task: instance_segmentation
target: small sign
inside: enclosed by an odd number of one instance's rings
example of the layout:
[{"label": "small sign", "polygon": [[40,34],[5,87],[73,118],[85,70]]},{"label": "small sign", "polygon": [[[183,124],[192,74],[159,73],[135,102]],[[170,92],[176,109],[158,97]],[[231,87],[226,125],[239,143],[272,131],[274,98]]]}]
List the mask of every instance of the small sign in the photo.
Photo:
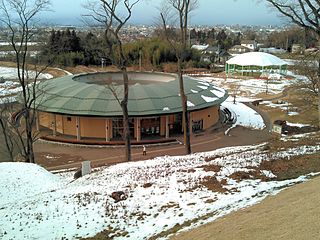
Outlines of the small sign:
[{"label": "small sign", "polygon": [[91,173],[91,162],[89,161],[85,161],[83,162],[82,163],[82,176],[86,175]]},{"label": "small sign", "polygon": [[281,136],[282,132],[282,126],[280,125],[273,125],[273,129],[272,129],[274,133],[280,134]]}]

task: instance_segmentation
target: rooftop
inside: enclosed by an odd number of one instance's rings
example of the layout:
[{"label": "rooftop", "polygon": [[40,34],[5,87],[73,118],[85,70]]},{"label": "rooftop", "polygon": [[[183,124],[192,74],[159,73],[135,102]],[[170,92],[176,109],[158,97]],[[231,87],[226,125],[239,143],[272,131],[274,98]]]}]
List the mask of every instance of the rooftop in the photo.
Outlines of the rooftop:
[{"label": "rooftop", "polygon": [[[95,73],[66,76],[41,83],[38,90],[42,94],[38,99],[38,109],[41,111],[61,114],[83,116],[107,116],[111,117],[118,116],[122,116],[122,111],[119,103],[117,99],[121,100],[123,96],[122,72],[107,72],[105,73]],[[178,76],[174,74],[147,72],[128,72],[130,85],[129,88],[129,99],[128,104],[129,116],[137,116],[164,115],[182,112]],[[226,91],[211,84],[188,76],[184,76],[184,84],[185,90],[188,100],[188,110],[193,111],[221,104],[229,96]]]}]

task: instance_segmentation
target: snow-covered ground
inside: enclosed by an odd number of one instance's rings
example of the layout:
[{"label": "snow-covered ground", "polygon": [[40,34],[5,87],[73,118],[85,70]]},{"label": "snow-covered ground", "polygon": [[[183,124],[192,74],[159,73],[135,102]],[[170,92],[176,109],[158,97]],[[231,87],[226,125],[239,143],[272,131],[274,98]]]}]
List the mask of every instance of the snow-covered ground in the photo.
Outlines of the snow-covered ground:
[{"label": "snow-covered ground", "polygon": [[[18,72],[16,68],[2,67],[0,65],[0,78],[9,79],[17,79],[18,75]],[[42,73],[39,75],[39,79],[50,79],[54,77],[50,74],[46,73]],[[29,78],[33,78],[35,76],[35,72],[33,71],[29,71]]]},{"label": "snow-covered ground", "polygon": [[21,91],[21,87],[20,87],[18,82],[14,82],[9,80],[2,83],[0,83],[0,97],[6,96],[8,95],[12,95],[17,93]]},{"label": "snow-covered ground", "polygon": [[[264,149],[264,145],[225,148],[209,152],[199,153],[186,156],[168,157],[166,156],[147,161],[125,163],[103,168],[98,171],[72,182],[72,173],[65,173],[58,175],[54,175],[35,165],[20,163],[0,163],[0,239],[72,239],[94,235],[98,232],[106,229],[110,230],[109,237],[117,239],[146,239],[179,224],[204,216],[210,216],[204,220],[200,220],[190,225],[193,227],[211,221],[232,211],[257,203],[270,194],[275,194],[281,189],[295,183],[306,180],[306,177],[285,181],[263,181],[252,178],[237,181],[231,176],[237,173],[257,174],[273,178],[274,174],[264,169],[257,169],[262,161],[303,154],[311,154],[320,150],[320,146],[303,146],[269,155]],[[113,191],[124,191],[129,196],[126,200],[116,203],[110,196]]]},{"label": "snow-covered ground", "polygon": [[[0,84],[0,104],[7,102],[11,102],[15,101],[15,99],[14,95],[15,95],[21,91],[21,87],[17,81],[7,80],[5,79],[17,79],[17,71],[15,68],[1,67],[0,68],[0,77],[4,82]],[[44,73],[39,75],[39,79],[50,79],[54,77],[50,74]],[[35,72],[33,71],[29,71],[29,77],[31,78],[35,76]]]},{"label": "snow-covered ground", "polygon": [[[231,95],[235,94],[237,95],[242,94],[239,96],[245,97],[250,99],[259,94],[268,92],[268,94],[277,94],[283,92],[284,88],[296,83],[297,79],[289,79],[291,80],[285,79],[274,80],[258,79],[240,79],[230,78],[230,77],[226,79],[222,78],[210,77],[202,77],[199,79],[213,83],[213,84],[228,90]],[[233,88],[231,89],[231,85]]]},{"label": "snow-covered ground", "polygon": [[[262,99],[257,97],[259,94],[268,92],[269,95],[279,94],[289,87],[293,85],[306,80],[305,76],[298,75],[288,70],[288,75],[291,79],[285,79],[285,78],[265,80],[265,79],[237,79],[229,77],[228,79],[209,76],[200,77],[201,80],[209,82],[219,87],[226,89],[231,97],[224,103],[222,105],[232,111],[241,118],[234,126],[238,125],[260,129],[265,127],[261,118],[258,114],[248,107],[241,103],[247,103],[259,100],[260,103],[271,108],[277,108],[287,112],[288,117],[289,116],[299,115],[300,113],[298,108],[293,107],[291,103],[281,101],[277,102],[267,101],[261,101]],[[231,104],[233,96],[236,96],[236,104]]]},{"label": "snow-covered ground", "polygon": [[233,98],[229,97],[226,101],[221,104],[221,106],[229,109],[229,111],[233,112],[236,117],[237,118],[235,123],[226,131],[227,135],[231,129],[237,126],[242,126],[254,129],[262,129],[266,127],[264,123],[264,121],[260,114],[258,113],[254,110],[243,103],[239,102],[237,102],[233,103]]},{"label": "snow-covered ground", "polygon": [[[28,42],[27,46],[28,45],[29,46],[33,46],[41,44],[40,42]],[[0,42],[0,46],[10,46],[11,44],[11,42]],[[21,43],[17,42],[14,44],[21,45],[19,44]]]}]

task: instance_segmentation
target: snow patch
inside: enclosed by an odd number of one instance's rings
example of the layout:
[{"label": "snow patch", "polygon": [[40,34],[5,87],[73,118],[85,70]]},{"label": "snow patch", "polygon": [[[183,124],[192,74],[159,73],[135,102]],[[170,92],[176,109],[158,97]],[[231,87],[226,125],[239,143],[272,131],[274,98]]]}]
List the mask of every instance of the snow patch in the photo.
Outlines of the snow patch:
[{"label": "snow patch", "polygon": [[191,89],[191,92],[194,93],[198,93],[198,91]]},{"label": "snow patch", "polygon": [[210,97],[202,95],[201,94],[202,99],[207,102],[207,103],[216,101],[218,98],[216,97]]},{"label": "snow patch", "polygon": [[191,103],[193,102],[187,101],[187,106],[190,107],[195,107],[195,104]]},{"label": "snow patch", "polygon": [[200,87],[198,88],[205,90],[209,88],[206,86],[197,85],[197,87]]}]

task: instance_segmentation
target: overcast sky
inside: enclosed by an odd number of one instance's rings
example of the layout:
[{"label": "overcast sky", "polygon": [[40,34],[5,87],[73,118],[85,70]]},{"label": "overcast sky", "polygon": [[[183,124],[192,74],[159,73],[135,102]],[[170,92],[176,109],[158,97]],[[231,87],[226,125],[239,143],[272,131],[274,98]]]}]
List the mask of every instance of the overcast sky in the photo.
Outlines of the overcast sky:
[{"label": "overcast sky", "polygon": [[[284,20],[279,18],[277,13],[268,7],[264,0],[199,0],[199,7],[192,13],[191,20],[191,25],[211,25],[222,24],[261,25],[275,25],[284,24]],[[86,11],[83,5],[88,0],[51,0],[53,11],[45,14],[44,21],[49,23],[53,23],[66,25],[73,24],[80,24],[81,14],[85,13]],[[142,0],[134,7],[131,23],[138,24],[147,24],[152,25],[159,14],[157,8],[163,0]]]}]

